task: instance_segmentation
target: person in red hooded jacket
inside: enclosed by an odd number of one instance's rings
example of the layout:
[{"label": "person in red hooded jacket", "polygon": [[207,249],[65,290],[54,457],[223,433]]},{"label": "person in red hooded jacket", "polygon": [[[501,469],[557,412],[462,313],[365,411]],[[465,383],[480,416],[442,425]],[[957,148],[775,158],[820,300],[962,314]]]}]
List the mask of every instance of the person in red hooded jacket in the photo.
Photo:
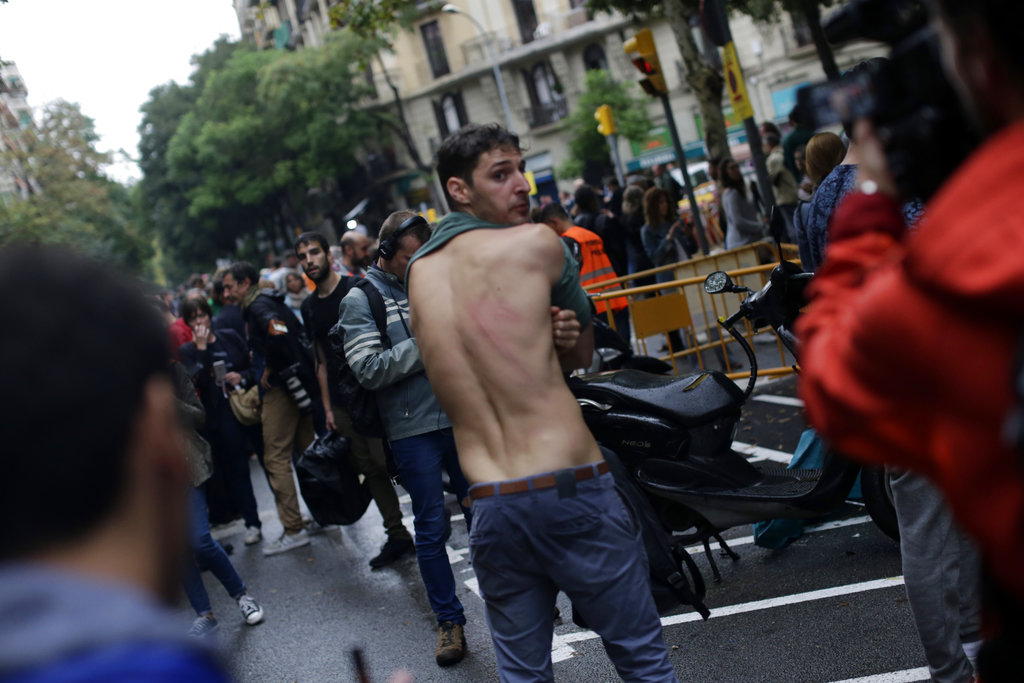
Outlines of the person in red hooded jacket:
[{"label": "person in red hooded jacket", "polygon": [[1019,646],[1024,636],[1024,458],[1001,434],[1013,404],[1014,360],[1024,332],[1024,214],[1019,198],[1024,190],[1024,54],[1019,49],[1019,27],[1024,20],[1024,4],[993,0],[935,0],[932,5],[947,73],[961,95],[962,105],[988,138],[950,178],[925,208],[925,220],[911,233],[906,232],[897,191],[877,135],[867,120],[858,121],[854,133],[862,152],[858,191],[850,195],[839,208],[831,226],[829,247],[811,290],[812,302],[797,327],[803,343],[801,391],[811,423],[840,451],[867,462],[881,462],[921,472],[941,489],[958,520],[979,546],[987,575],[986,589],[999,597],[987,603],[987,624],[1001,633],[988,642],[981,656],[983,680],[1021,680]]}]

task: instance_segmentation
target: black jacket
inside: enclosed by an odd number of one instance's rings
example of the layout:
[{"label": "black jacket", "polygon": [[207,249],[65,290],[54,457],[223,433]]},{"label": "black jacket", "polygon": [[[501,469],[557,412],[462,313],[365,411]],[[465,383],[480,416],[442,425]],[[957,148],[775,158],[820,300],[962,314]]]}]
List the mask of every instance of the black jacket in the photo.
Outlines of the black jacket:
[{"label": "black jacket", "polygon": [[264,359],[270,372],[269,381],[271,385],[280,385],[279,371],[298,363],[300,372],[307,377],[315,377],[315,367],[312,347],[303,326],[285,302],[284,295],[276,290],[264,290],[242,311],[247,325],[249,346],[254,355]]}]

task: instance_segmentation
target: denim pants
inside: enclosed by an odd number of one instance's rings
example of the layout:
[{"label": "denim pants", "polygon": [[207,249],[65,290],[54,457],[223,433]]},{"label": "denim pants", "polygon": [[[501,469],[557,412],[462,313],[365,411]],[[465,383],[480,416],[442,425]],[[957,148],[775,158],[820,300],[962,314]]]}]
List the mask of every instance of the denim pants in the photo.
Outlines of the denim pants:
[{"label": "denim pants", "polygon": [[213,416],[216,421],[215,428],[208,431],[207,438],[224,469],[223,475],[228,494],[235,509],[243,515],[246,526],[260,528],[261,524],[258,514],[257,505],[252,486],[249,464],[250,449],[245,428],[234,416],[229,406],[222,406],[221,414]]},{"label": "denim pants", "polygon": [[[390,441],[393,456],[400,475],[402,485],[410,494],[414,516],[415,544],[417,559],[430,604],[439,622],[450,621],[460,625],[465,623],[463,608],[456,595],[455,581],[445,546],[448,522],[445,511],[442,471],[446,471],[461,505],[468,492],[468,484],[459,466],[453,433],[450,428]],[[467,513],[467,526],[470,518]]]},{"label": "denim pants", "polygon": [[900,532],[900,545],[906,593],[925,654],[932,680],[936,683],[954,683],[973,680],[973,669],[963,649],[963,643],[981,640],[981,570],[979,553],[957,525],[941,492],[922,475],[911,472],[889,472],[891,486]]},{"label": "denim pants", "polygon": [[184,582],[185,591],[192,608],[200,615],[212,612],[210,599],[202,580],[197,560],[202,561],[222,584],[230,596],[236,599],[246,592],[246,587],[221,545],[211,537],[207,514],[205,496],[201,487],[195,487],[190,491],[191,537],[192,548],[194,555],[187,560]]},{"label": "denim pants", "polygon": [[470,536],[471,557],[485,605],[502,682],[553,681],[551,655],[553,628],[552,612],[558,590],[565,592],[593,630],[600,635],[606,651],[621,678],[627,681],[664,682],[677,680],[663,640],[661,624],[650,589],[647,559],[637,526],[616,493],[610,473],[581,482],[561,494],[557,487],[473,500],[474,523]]}]

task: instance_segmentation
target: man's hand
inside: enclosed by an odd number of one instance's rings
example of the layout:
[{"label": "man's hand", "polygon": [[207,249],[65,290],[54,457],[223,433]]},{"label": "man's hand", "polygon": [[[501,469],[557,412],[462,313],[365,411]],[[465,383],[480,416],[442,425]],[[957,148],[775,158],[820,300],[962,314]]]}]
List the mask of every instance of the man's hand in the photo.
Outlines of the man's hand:
[{"label": "man's hand", "polygon": [[581,327],[574,311],[553,306],[551,308],[553,339],[555,349],[558,354],[572,350],[579,340]]},{"label": "man's hand", "polygon": [[337,431],[337,428],[334,416],[330,405],[329,404],[325,406],[325,424],[326,428],[329,432],[333,432]]},{"label": "man's hand", "polygon": [[260,379],[260,385],[266,390],[270,390],[271,386],[269,383],[269,376],[270,372],[269,368],[264,368],[263,372]]},{"label": "man's hand", "polygon": [[857,183],[860,185],[868,181],[875,183],[877,191],[894,199],[899,199],[899,193],[889,168],[883,145],[876,133],[872,124],[866,119],[859,119],[856,123],[854,129],[854,136],[858,149],[860,161],[858,167]]},{"label": "man's hand", "polygon": [[240,373],[234,372],[229,372],[224,375],[224,380],[227,385],[233,387],[237,385],[242,381],[242,377]]}]

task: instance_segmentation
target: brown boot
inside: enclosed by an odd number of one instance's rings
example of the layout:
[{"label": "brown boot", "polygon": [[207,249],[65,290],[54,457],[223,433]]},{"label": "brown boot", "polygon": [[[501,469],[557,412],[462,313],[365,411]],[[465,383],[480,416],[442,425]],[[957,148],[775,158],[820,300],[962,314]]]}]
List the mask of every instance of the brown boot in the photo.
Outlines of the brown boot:
[{"label": "brown boot", "polygon": [[439,624],[438,644],[435,653],[436,662],[440,666],[446,666],[454,664],[462,660],[466,652],[466,641],[463,626],[449,621],[444,621]]}]

